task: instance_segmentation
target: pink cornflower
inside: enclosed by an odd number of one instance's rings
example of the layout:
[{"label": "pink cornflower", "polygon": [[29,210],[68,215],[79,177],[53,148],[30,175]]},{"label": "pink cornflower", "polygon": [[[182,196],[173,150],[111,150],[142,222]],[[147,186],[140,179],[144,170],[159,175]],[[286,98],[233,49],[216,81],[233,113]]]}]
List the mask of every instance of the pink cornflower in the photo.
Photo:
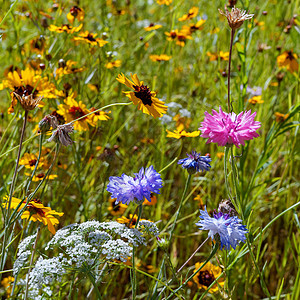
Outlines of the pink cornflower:
[{"label": "pink cornflower", "polygon": [[233,144],[239,148],[239,145],[245,145],[245,140],[250,140],[259,136],[259,134],[255,131],[261,127],[261,123],[253,120],[256,115],[255,111],[251,116],[251,110],[242,112],[237,115],[233,112],[231,113],[227,113],[222,111],[221,107],[219,107],[219,112],[212,110],[213,115],[211,115],[207,112],[205,112],[205,118],[201,125],[199,129],[202,133],[201,137],[208,138],[207,143],[216,143],[220,146],[230,146]]}]

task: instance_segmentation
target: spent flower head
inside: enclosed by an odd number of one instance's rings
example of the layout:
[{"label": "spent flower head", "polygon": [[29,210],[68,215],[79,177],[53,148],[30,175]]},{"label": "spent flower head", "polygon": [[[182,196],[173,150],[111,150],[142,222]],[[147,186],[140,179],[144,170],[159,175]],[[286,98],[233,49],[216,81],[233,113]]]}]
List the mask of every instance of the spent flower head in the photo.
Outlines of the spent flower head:
[{"label": "spent flower head", "polygon": [[73,132],[73,124],[67,123],[69,124],[58,125],[56,129],[53,131],[51,136],[48,140],[48,142],[50,142],[54,140],[56,143],[60,143],[65,146],[71,145],[73,142],[69,134]]},{"label": "spent flower head", "polygon": [[233,7],[230,13],[225,5],[225,12],[219,9],[219,13],[223,15],[227,18],[229,26],[234,30],[238,29],[243,24],[245,20],[247,20],[251,19],[254,15],[255,14],[249,14],[244,10],[242,10],[238,8]]},{"label": "spent flower head", "polygon": [[219,108],[219,112],[212,110],[212,115],[205,111],[205,117],[199,129],[202,133],[201,137],[208,138],[207,143],[216,143],[220,146],[229,146],[236,145],[239,149],[239,145],[245,145],[245,141],[250,140],[259,136],[259,134],[255,131],[261,127],[261,123],[254,120],[256,113],[251,114],[251,110],[242,112],[237,115],[234,112],[230,113],[223,112],[221,106]]},{"label": "spent flower head", "polygon": [[139,172],[135,174],[135,178],[127,175],[123,173],[121,177],[111,176],[109,179],[109,183],[107,187],[107,191],[111,193],[111,197],[116,199],[116,203],[122,202],[123,204],[127,204],[134,200],[138,201],[144,201],[144,198],[151,202],[151,193],[155,193],[159,194],[162,186],[162,180],[160,174],[151,166],[145,169],[141,168]]},{"label": "spent flower head", "polygon": [[210,165],[211,159],[209,154],[204,155],[206,156],[201,156],[199,152],[198,154],[197,152],[193,150],[191,154],[187,154],[188,158],[185,158],[178,161],[178,164],[181,164],[184,169],[187,169],[188,173],[191,174],[202,171],[202,172],[207,171],[209,171],[211,167]]},{"label": "spent flower head", "polygon": [[215,213],[214,212],[213,217],[210,217],[205,206],[205,210],[200,210],[200,220],[197,224],[201,230],[209,230],[208,236],[215,240],[220,242],[221,250],[224,246],[228,250],[230,249],[230,245],[234,250],[241,240],[243,243],[246,239],[245,235],[248,231],[245,226],[241,224],[242,220],[235,216],[231,217],[229,214],[225,214],[221,212]]},{"label": "spent flower head", "polygon": [[23,94],[21,97],[18,93],[13,92],[13,93],[18,100],[22,107],[27,111],[33,110],[40,102],[43,98],[43,96],[40,96],[36,97],[32,94],[27,95]]}]

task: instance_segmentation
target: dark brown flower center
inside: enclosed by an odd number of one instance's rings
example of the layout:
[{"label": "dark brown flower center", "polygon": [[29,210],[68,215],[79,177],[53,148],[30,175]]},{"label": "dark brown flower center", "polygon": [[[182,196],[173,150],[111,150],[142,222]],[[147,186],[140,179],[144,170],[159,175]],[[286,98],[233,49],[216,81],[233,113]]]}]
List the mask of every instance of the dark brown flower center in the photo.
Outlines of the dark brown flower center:
[{"label": "dark brown flower center", "polygon": [[33,86],[32,88],[32,86],[27,84],[26,86],[15,86],[14,88],[14,92],[20,96],[21,97],[28,96],[32,94],[34,99],[35,98],[36,98],[38,92],[36,88],[35,90]]},{"label": "dark brown flower center", "polygon": [[34,204],[30,203],[32,202],[41,204],[41,201],[38,199],[33,199],[33,200],[29,202],[28,207],[30,212],[31,211],[33,213],[35,213],[42,216],[45,216],[45,214],[43,210],[42,209],[42,208],[35,207]]},{"label": "dark brown flower center", "polygon": [[208,271],[207,270],[205,271],[200,271],[198,277],[199,282],[202,286],[203,285],[207,287],[210,286],[215,279],[214,275]]},{"label": "dark brown flower center", "polygon": [[292,51],[288,51],[287,54],[288,54],[287,59],[292,60],[290,61],[294,60],[294,57]]},{"label": "dark brown flower center", "polygon": [[76,18],[78,14],[81,10],[78,6],[73,6],[70,10],[71,15],[75,17]]},{"label": "dark brown flower center", "polygon": [[112,207],[114,212],[118,212],[120,209],[120,204],[118,204],[120,203],[116,204],[115,200],[113,203],[112,201]]},{"label": "dark brown flower center", "polygon": [[85,38],[90,41],[93,42],[97,41],[96,40],[93,36],[92,34],[88,34]]},{"label": "dark brown flower center", "polygon": [[36,159],[33,159],[28,162],[30,166],[35,166],[35,165],[37,161]]},{"label": "dark brown flower center", "polygon": [[37,174],[36,177],[41,179],[45,177],[45,174],[43,173],[39,173],[41,174]]},{"label": "dark brown flower center", "polygon": [[65,120],[63,116],[57,113],[57,111],[53,111],[51,114],[51,115],[56,117],[59,123],[59,125],[61,125],[65,123]]},{"label": "dark brown flower center", "polygon": [[81,108],[80,107],[76,107],[74,106],[69,109],[69,113],[73,115],[75,119],[85,116],[85,114]]},{"label": "dark brown flower center", "polygon": [[148,105],[151,106],[152,102],[153,104],[151,92],[149,88],[147,86],[143,85],[140,86],[133,86],[135,90],[135,92],[134,93],[137,98],[141,99],[144,105]]},{"label": "dark brown flower center", "polygon": [[177,35],[176,32],[171,32],[170,35],[171,38],[174,39],[178,36]]}]

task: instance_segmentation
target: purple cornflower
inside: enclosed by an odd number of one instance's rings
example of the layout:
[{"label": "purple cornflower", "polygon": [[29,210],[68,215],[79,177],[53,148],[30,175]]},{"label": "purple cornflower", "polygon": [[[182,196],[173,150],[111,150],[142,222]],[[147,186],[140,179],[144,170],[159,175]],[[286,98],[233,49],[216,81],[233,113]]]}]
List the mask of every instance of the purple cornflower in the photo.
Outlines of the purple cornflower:
[{"label": "purple cornflower", "polygon": [[116,199],[116,204],[120,202],[127,204],[134,200],[139,201],[143,201],[145,197],[151,203],[151,193],[155,193],[159,194],[162,186],[162,180],[160,174],[151,166],[145,169],[141,168],[139,172],[134,174],[135,176],[134,178],[125,174],[120,177],[112,176],[109,179],[109,183],[107,187],[107,191],[111,193],[111,197]]},{"label": "purple cornflower", "polygon": [[228,250],[230,249],[230,245],[234,250],[241,240],[243,243],[246,239],[245,235],[248,231],[245,226],[241,224],[242,220],[235,216],[230,218],[229,214],[225,214],[221,212],[215,213],[214,212],[213,217],[209,217],[206,207],[204,211],[200,210],[200,220],[197,224],[201,230],[209,230],[208,236],[220,242],[221,250],[224,246]]},{"label": "purple cornflower", "polygon": [[201,156],[200,153],[195,152],[197,151],[192,151],[192,153],[191,154],[187,154],[188,158],[185,158],[178,161],[178,164],[181,164],[183,168],[188,169],[186,170],[190,173],[188,174],[193,174],[200,171],[209,171],[211,167],[210,165],[211,159],[209,154],[204,155],[206,156]]},{"label": "purple cornflower", "polygon": [[222,111],[221,107],[219,107],[219,112],[212,110],[212,115],[205,111],[205,117],[199,129],[202,133],[201,137],[208,138],[207,143],[216,143],[220,146],[230,146],[233,144],[239,148],[239,145],[245,145],[245,140],[250,140],[259,136],[259,134],[255,131],[261,127],[261,123],[254,120],[256,113],[251,114],[251,110],[242,112],[237,115],[233,112],[231,113],[227,113]]}]

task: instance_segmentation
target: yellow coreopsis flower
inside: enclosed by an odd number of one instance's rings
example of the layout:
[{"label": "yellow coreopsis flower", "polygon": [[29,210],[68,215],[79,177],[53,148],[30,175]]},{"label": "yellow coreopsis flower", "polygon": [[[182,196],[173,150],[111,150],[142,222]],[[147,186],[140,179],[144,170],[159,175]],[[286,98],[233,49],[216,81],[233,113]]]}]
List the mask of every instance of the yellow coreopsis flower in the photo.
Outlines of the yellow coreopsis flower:
[{"label": "yellow coreopsis flower", "polygon": [[160,54],[162,55],[150,55],[149,57],[152,61],[156,62],[155,61],[161,62],[162,61],[169,61],[172,57],[173,56],[169,56],[165,54]]},{"label": "yellow coreopsis flower", "polygon": [[77,64],[77,62],[70,60],[68,60],[65,64],[61,66],[57,69],[56,68],[55,74],[60,76],[65,75],[71,74],[84,71],[84,69],[83,67],[79,68],[76,68],[73,66]]},{"label": "yellow coreopsis flower", "polygon": [[144,27],[145,32],[146,31],[152,31],[158,29],[162,27],[162,25],[158,24],[154,25],[156,24],[152,23],[148,26],[146,27]]},{"label": "yellow coreopsis flower", "polygon": [[163,102],[156,97],[156,92],[151,91],[148,86],[143,84],[143,81],[138,80],[137,74],[131,75],[132,81],[125,77],[125,75],[121,73],[118,76],[117,80],[121,83],[132,89],[133,91],[124,92],[129,99],[136,105],[137,105],[139,110],[146,114],[153,116],[155,118],[162,117],[162,115],[166,113],[167,107]]},{"label": "yellow coreopsis flower", "polygon": [[1,283],[5,290],[7,297],[8,298],[10,298],[10,296],[12,288],[13,283],[15,279],[13,278],[15,277],[9,276],[2,279]]},{"label": "yellow coreopsis flower", "polygon": [[[197,273],[197,275],[193,277],[194,282],[196,283],[199,289],[202,288],[206,290],[214,281],[217,277],[221,275],[222,271],[223,270],[219,267],[214,265],[209,262]],[[220,278],[217,285],[217,282],[209,291],[212,293],[218,291],[218,283],[221,287],[223,287],[225,282],[224,278]],[[196,270],[200,268],[203,263],[196,263],[194,272],[195,274]]]},{"label": "yellow coreopsis flower", "polygon": [[74,27],[73,27],[68,24],[64,24],[60,26],[53,25],[51,24],[48,28],[50,31],[60,33],[65,32],[69,34],[74,34],[72,33],[78,32],[80,31],[83,25],[83,24],[78,25],[80,26]]},{"label": "yellow coreopsis flower", "polygon": [[181,21],[184,21],[189,20],[197,16],[199,9],[198,7],[193,7],[189,10],[188,14],[185,14],[177,20]]},{"label": "yellow coreopsis flower", "polygon": [[[128,224],[128,227],[131,228],[135,228],[135,227],[138,217],[135,213],[134,217],[132,213],[131,215],[130,213],[129,218],[127,218],[123,216],[122,217],[117,219],[116,221],[122,224]],[[142,220],[146,220],[144,219],[140,219],[140,221]]]},{"label": "yellow coreopsis flower", "polygon": [[80,33],[79,36],[75,37],[74,38],[75,41],[83,41],[93,46],[97,46],[102,47],[106,44],[108,43],[108,42],[100,38],[97,38],[97,33],[90,33],[87,31]]},{"label": "yellow coreopsis flower", "polygon": [[260,104],[264,103],[264,100],[262,100],[262,96],[253,96],[252,98],[248,100],[249,103],[254,105],[256,104]]},{"label": "yellow coreopsis flower", "polygon": [[122,62],[121,60],[114,60],[116,61],[108,62],[105,66],[107,69],[116,68],[121,66]]},{"label": "yellow coreopsis flower", "polygon": [[222,60],[227,61],[229,60],[229,52],[225,52],[221,51],[218,53],[214,53],[208,52],[206,53],[209,58],[210,56],[210,61],[217,61],[219,57],[221,61]]},{"label": "yellow coreopsis flower", "polygon": [[[65,213],[60,213],[53,210],[49,207],[45,207],[41,202],[41,201],[37,199],[34,199],[28,202],[30,203],[28,204],[26,209],[21,216],[21,219],[28,219],[35,222],[37,221],[41,222],[45,225],[47,225],[49,230],[52,234],[56,233],[54,226],[60,223],[59,222],[54,216],[56,216],[54,215],[61,216]],[[17,198],[13,197],[12,197],[11,206],[12,209],[14,209],[23,201]],[[8,203],[8,196],[4,196],[4,201],[2,204],[3,207],[7,209]],[[20,206],[18,210],[19,211],[25,206],[26,200],[24,200],[22,204]]]},{"label": "yellow coreopsis flower", "polygon": [[200,131],[188,132],[187,132],[184,130],[180,131],[178,130],[174,130],[174,132],[172,132],[168,130],[166,130],[168,134],[167,133],[167,137],[178,139],[179,139],[183,137],[196,137],[200,135]]},{"label": "yellow coreopsis flower", "polygon": [[202,20],[200,20],[195,24],[193,23],[188,25],[184,25],[181,30],[181,32],[184,32],[189,35],[193,33],[198,30],[202,30],[203,28],[203,26],[206,21],[201,19]]},{"label": "yellow coreopsis flower", "polygon": [[[34,182],[41,181],[45,178],[46,174],[43,172],[39,173],[38,174],[33,176],[32,181]],[[53,175],[51,174],[47,176],[48,181],[49,180],[52,180],[58,177],[57,175],[53,174]],[[26,173],[25,174],[25,175],[30,177],[31,175],[32,174]]]},{"label": "yellow coreopsis flower", "polygon": [[159,5],[163,5],[164,4],[168,6],[172,3],[172,0],[158,0],[156,1]]},{"label": "yellow coreopsis flower", "polygon": [[[32,96],[33,99],[40,97],[49,98],[56,98],[56,90],[54,84],[50,83],[47,77],[42,77],[39,71],[34,70],[30,68],[26,68],[25,70],[21,70],[19,74],[17,71],[9,72],[4,80],[0,86],[0,90],[5,89],[3,88],[8,88],[12,91],[11,94],[12,101],[9,109],[9,113],[12,113],[14,111],[14,107],[17,103],[17,98],[15,94],[19,95],[21,97],[33,95]],[[38,106],[43,106],[44,103],[40,100]]]},{"label": "yellow coreopsis flower", "polygon": [[[27,168],[33,170],[34,170],[35,166],[37,162],[37,156],[34,154],[29,153],[25,153],[22,158],[21,158],[19,163],[20,165],[24,165],[26,169]],[[43,166],[44,162],[44,160],[41,156],[39,163],[38,167],[39,167]]]},{"label": "yellow coreopsis flower", "polygon": [[294,73],[292,72],[297,72],[299,68],[299,65],[297,61],[297,54],[293,53],[293,51],[285,51],[285,52],[277,57],[277,63],[279,68],[286,68],[289,72]]},{"label": "yellow coreopsis flower", "polygon": [[110,198],[109,201],[109,205],[108,209],[111,215],[112,214],[114,216],[121,215],[123,214],[128,206],[124,204],[121,203],[121,202],[117,204],[115,203],[116,199],[114,198]]},{"label": "yellow coreopsis flower", "polygon": [[67,18],[70,23],[73,24],[74,20],[76,19],[80,22],[82,22],[84,19],[84,10],[77,6],[73,6],[70,10],[71,11],[67,14]]}]

